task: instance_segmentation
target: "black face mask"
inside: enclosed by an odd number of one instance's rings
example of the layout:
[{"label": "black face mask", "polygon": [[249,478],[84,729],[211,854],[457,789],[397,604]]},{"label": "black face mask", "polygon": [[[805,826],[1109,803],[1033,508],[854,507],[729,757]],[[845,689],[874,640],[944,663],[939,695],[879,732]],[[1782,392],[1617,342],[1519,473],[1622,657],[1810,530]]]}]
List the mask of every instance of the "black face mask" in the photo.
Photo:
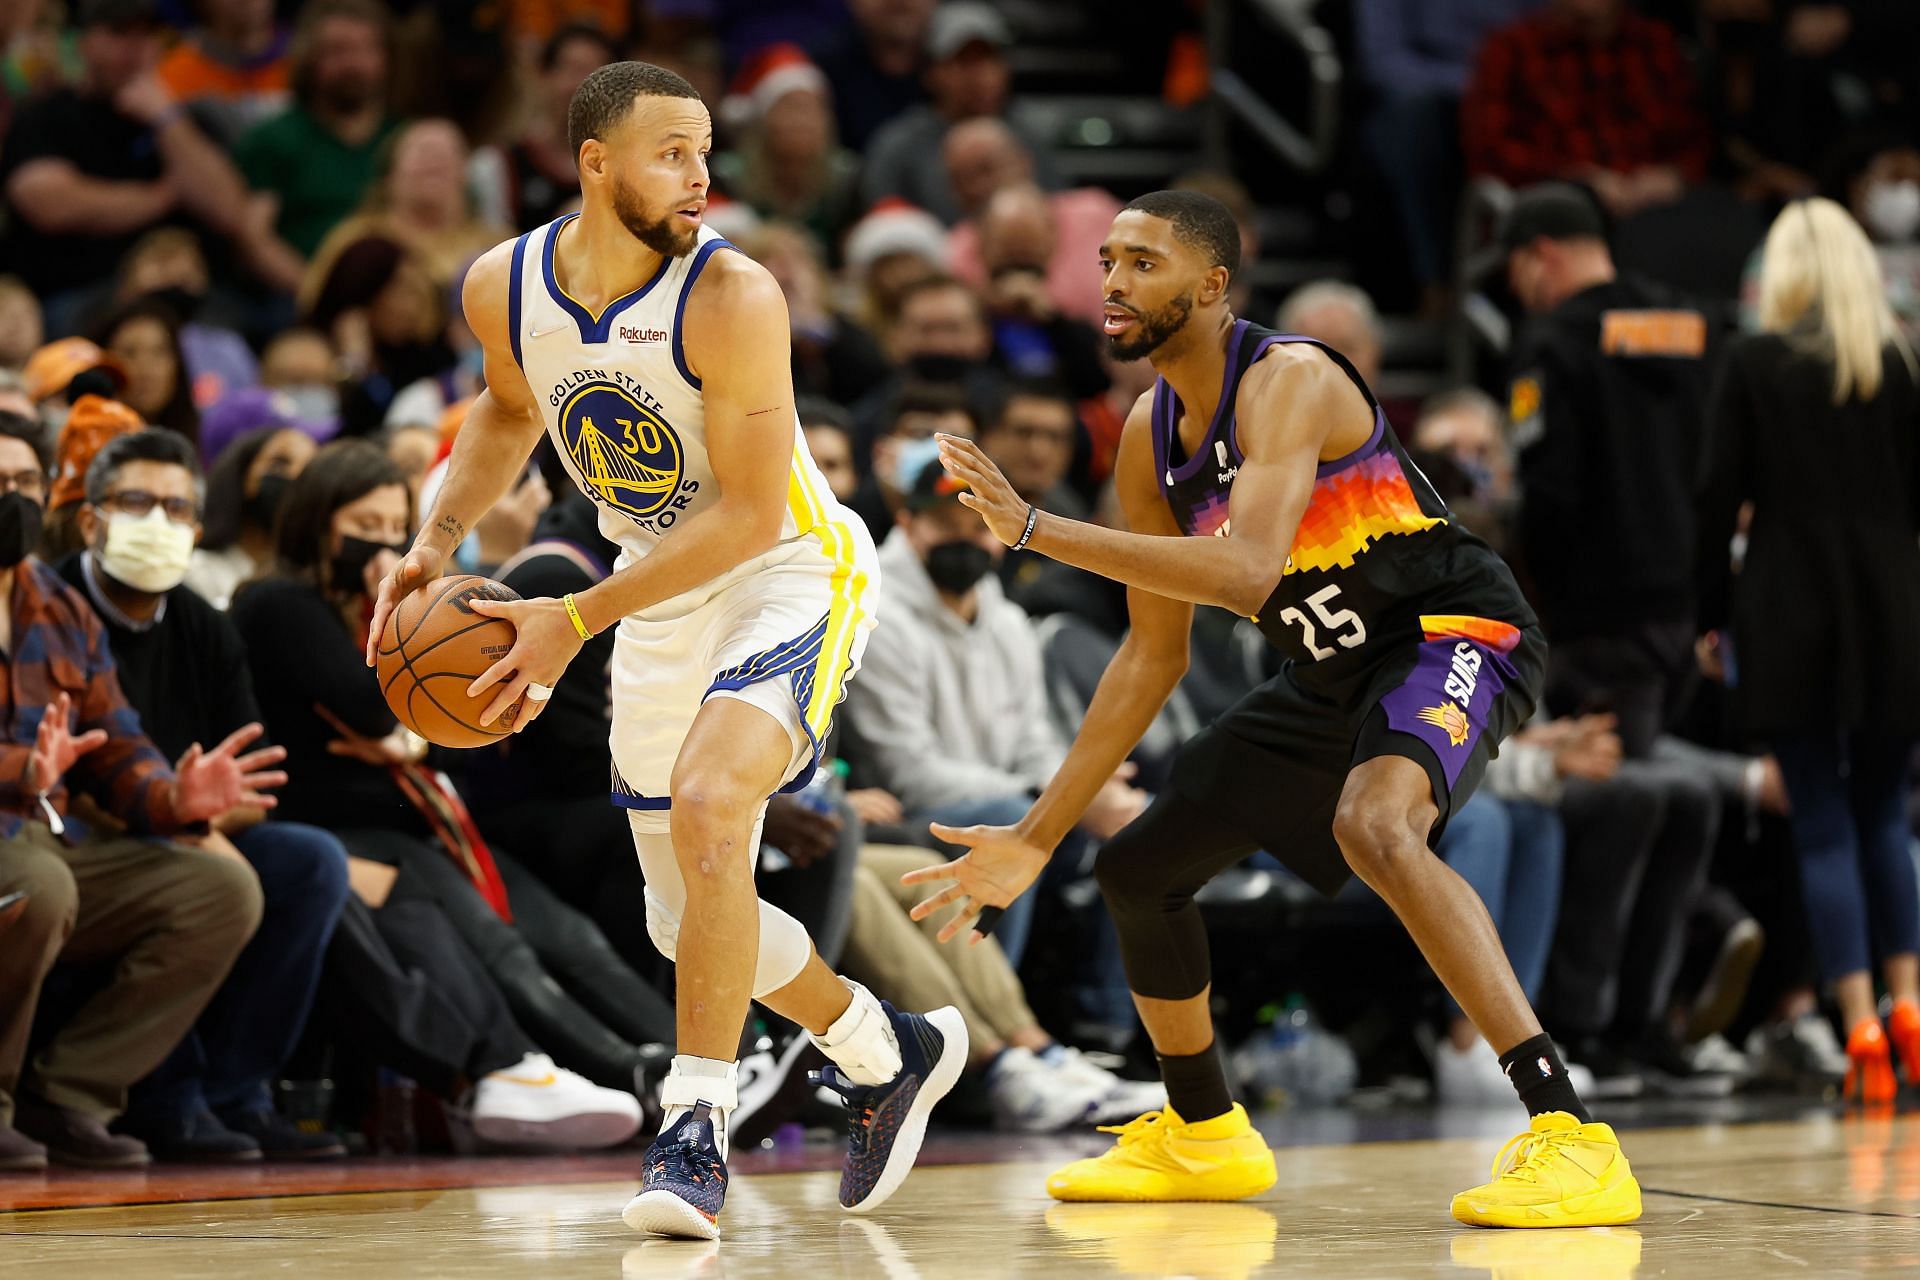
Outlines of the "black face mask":
[{"label": "black face mask", "polygon": [[929,550],[926,561],[928,576],[937,589],[952,595],[962,595],[975,586],[993,568],[991,551],[972,541],[962,539],[937,544]]},{"label": "black face mask", "polygon": [[243,512],[247,521],[264,531],[272,530],[278,510],[291,482],[289,477],[278,474],[267,474],[260,478],[255,495],[244,499]]},{"label": "black face mask", "polygon": [[963,357],[947,354],[922,354],[910,357],[904,362],[912,375],[917,380],[951,384],[960,382],[975,363]]},{"label": "black face mask", "polygon": [[191,321],[206,301],[206,294],[176,285],[150,291],[147,297],[164,305],[174,312],[177,319],[184,323]]},{"label": "black face mask", "polygon": [[406,544],[386,544],[348,535],[343,537],[341,547],[331,560],[329,570],[332,588],[337,592],[347,594],[364,592],[364,575],[366,567],[381,550],[391,550],[397,555],[404,555],[407,550]]},{"label": "black face mask", "polygon": [[36,548],[41,538],[43,515],[41,504],[16,490],[0,496],[0,568],[10,569],[16,566]]}]

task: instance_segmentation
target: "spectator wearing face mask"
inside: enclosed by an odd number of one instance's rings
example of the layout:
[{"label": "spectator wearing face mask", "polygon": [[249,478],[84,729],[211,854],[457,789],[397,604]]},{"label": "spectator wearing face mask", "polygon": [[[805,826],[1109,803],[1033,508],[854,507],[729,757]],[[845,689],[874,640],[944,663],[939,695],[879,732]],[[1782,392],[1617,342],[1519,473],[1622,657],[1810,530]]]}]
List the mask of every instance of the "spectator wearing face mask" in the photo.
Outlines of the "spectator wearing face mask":
[{"label": "spectator wearing face mask", "polygon": [[[1920,148],[1904,136],[1876,131],[1859,134],[1835,146],[1827,195],[1846,206],[1870,240],[1880,266],[1888,303],[1910,345],[1920,343]],[[1748,261],[1742,292],[1744,327],[1750,331],[1760,329],[1760,286],[1765,246],[1756,246]]]},{"label": "spectator wearing face mask", "polygon": [[[1029,617],[1005,598],[994,571],[1004,550],[979,515],[957,501],[961,488],[935,459],[919,472],[879,556],[886,582],[881,619],[847,703],[849,753],[870,769],[873,782],[898,797],[910,824],[997,825],[1017,821],[1065,756],[1063,746],[1047,717],[1040,642]],[[1144,809],[1145,797],[1118,773],[1091,805],[1079,830],[1095,838],[1108,838]],[[1026,938],[1034,897],[1024,894],[1009,910],[995,934],[1016,965]],[[1055,864],[1070,869],[1078,860],[1068,853]]]},{"label": "spectator wearing face mask", "polygon": [[283,816],[333,830],[356,858],[387,868],[381,897],[426,895],[453,926],[461,945],[479,958],[519,1022],[580,1076],[561,1070],[553,1087],[538,1083],[552,1068],[534,1068],[516,1085],[531,1120],[562,1126],[569,1116],[584,1120],[585,1146],[611,1145],[633,1135],[641,1113],[630,1091],[645,1046],[671,1037],[666,1007],[624,966],[580,968],[572,962],[588,948],[603,960],[613,953],[590,921],[558,900],[504,851],[490,848],[444,774],[424,764],[426,743],[400,726],[362,661],[374,589],[406,549],[414,512],[403,475],[381,450],[367,441],[344,440],[322,449],[289,488],[275,525],[275,571],[239,591],[232,606],[263,713],[293,765]]},{"label": "spectator wearing face mask", "polygon": [[[129,1087],[165,1060],[203,1012],[261,918],[261,894],[255,875],[245,864],[172,839],[205,834],[208,821],[239,806],[271,807],[279,750],[245,751],[261,727],[252,724],[208,750],[191,749],[170,769],[124,698],[102,626],[81,596],[29,553],[38,539],[47,478],[37,425],[15,416],[0,421],[0,597],[8,601],[0,643],[12,706],[0,766],[0,892],[23,888],[29,896],[29,914],[0,934],[0,1159],[118,1167],[146,1164],[152,1157],[140,1139],[106,1128],[127,1109]],[[82,999],[29,1062],[25,1052],[44,978],[58,959],[111,965],[106,985]],[[73,801],[88,796],[109,824],[83,820]]]},{"label": "spectator wearing face mask", "polygon": [[95,395],[82,395],[74,404],[56,437],[54,474],[46,496],[38,555],[50,564],[81,547],[76,522],[85,494],[85,474],[94,456],[111,439],[143,428],[140,415],[123,403]]},{"label": "spectator wearing face mask", "polygon": [[[245,859],[259,879],[265,905],[261,928],[243,950],[220,991],[179,1048],[135,1089],[122,1129],[142,1137],[156,1156],[205,1159],[302,1158],[344,1155],[344,1147],[330,1134],[305,1134],[275,1112],[269,1085],[295,1047],[315,995],[326,945],[347,895],[347,854],[336,839],[315,827],[268,821],[259,807],[240,805],[213,817],[208,833],[181,838],[207,851]],[[198,528],[198,467],[191,445],[171,432],[150,429],[117,437],[101,449],[87,469],[87,499],[77,523],[87,549],[62,561],[55,570],[88,599],[101,619],[125,695],[154,743],[169,757],[181,756],[195,743],[215,743],[259,720],[240,639],[224,615],[182,585]]]},{"label": "spectator wearing face mask", "polygon": [[[908,382],[899,386],[887,408],[881,432],[871,440],[869,470],[853,495],[850,506],[866,523],[878,543],[892,533],[905,496],[928,462],[937,457],[936,434],[946,434],[972,439],[978,434],[978,419],[967,397],[958,387],[937,383]],[[855,430],[854,459],[858,458],[860,433]]]},{"label": "spectator wearing face mask", "polygon": [[271,393],[250,392],[231,399],[258,403],[222,404],[208,418],[209,433],[227,438],[227,421],[245,425],[242,433],[218,451],[208,476],[203,529],[185,580],[187,585],[215,607],[225,611],[237,587],[263,572],[271,562],[273,522],[286,489],[318,449],[315,433],[275,409]]},{"label": "spectator wearing face mask", "polygon": [[961,391],[972,404],[990,403],[1000,395],[1006,376],[995,360],[994,334],[981,297],[970,287],[952,277],[934,275],[915,281],[901,293],[895,322],[884,339],[899,372],[877,386],[852,407],[863,440],[874,441],[900,390],[910,382],[950,386]]}]

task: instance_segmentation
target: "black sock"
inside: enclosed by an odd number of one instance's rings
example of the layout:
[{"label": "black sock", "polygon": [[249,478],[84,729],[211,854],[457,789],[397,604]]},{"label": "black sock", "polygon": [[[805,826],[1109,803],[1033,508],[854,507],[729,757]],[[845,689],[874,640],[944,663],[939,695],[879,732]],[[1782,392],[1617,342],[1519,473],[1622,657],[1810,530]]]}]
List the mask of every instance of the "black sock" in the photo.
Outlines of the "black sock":
[{"label": "black sock", "polygon": [[1224,1115],[1232,1109],[1233,1103],[1217,1041],[1201,1052],[1190,1055],[1157,1055],[1163,1080],[1168,1090],[1169,1104],[1183,1122],[1192,1123]]},{"label": "black sock", "polygon": [[1532,1117],[1551,1111],[1567,1112],[1583,1124],[1590,1122],[1591,1116],[1580,1100],[1567,1076],[1566,1068],[1549,1036],[1543,1033],[1526,1040],[1499,1056],[1499,1064]]}]

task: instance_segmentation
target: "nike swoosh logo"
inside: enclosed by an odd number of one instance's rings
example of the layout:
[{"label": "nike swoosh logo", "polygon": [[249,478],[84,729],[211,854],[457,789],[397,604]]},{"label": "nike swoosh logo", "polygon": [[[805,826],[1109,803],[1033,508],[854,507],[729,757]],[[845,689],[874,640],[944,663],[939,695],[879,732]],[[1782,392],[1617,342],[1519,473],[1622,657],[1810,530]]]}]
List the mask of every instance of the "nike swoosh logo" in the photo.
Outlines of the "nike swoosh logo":
[{"label": "nike swoosh logo", "polygon": [[563,330],[568,326],[563,323],[544,329],[530,329],[528,335],[530,339],[543,337]]},{"label": "nike swoosh logo", "polygon": [[529,1077],[500,1074],[499,1078],[511,1083],[532,1087],[543,1087],[555,1084],[558,1077],[553,1073],[549,1073],[541,1077]]}]

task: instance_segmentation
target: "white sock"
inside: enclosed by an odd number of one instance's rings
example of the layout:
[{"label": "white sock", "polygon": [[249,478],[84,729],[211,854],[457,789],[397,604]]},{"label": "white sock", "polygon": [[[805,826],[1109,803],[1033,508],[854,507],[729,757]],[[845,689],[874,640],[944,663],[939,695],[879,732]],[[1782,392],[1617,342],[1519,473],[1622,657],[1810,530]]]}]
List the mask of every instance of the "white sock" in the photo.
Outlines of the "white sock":
[{"label": "white sock", "polygon": [[809,1035],[813,1041],[854,1083],[871,1086],[886,1083],[899,1075],[902,1059],[894,1028],[876,997],[865,987],[844,977],[839,978],[852,994],[851,1005],[827,1030],[823,1036]]},{"label": "white sock", "polygon": [[687,1055],[674,1055],[668,1077],[661,1083],[660,1100],[664,1113],[661,1129],[664,1133],[697,1105],[704,1103],[711,1108],[716,1144],[723,1160],[728,1152],[727,1118],[737,1104],[737,1063]]}]

